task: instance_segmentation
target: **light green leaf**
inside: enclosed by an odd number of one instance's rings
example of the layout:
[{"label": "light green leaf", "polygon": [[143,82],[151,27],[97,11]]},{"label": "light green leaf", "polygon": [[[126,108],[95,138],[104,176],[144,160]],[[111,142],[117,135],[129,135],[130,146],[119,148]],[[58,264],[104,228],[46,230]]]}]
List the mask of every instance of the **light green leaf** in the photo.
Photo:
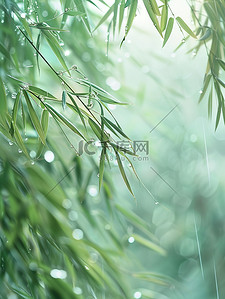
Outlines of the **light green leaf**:
[{"label": "light green leaf", "polygon": [[123,167],[123,165],[119,156],[118,152],[114,149],[116,156],[118,164],[120,171],[120,172],[127,187],[130,192],[134,198],[135,198],[134,194],[132,190],[126,175],[125,171]]},{"label": "light green leaf", "polygon": [[[44,133],[45,139],[47,135],[47,134],[49,119],[49,114],[48,110],[44,109],[42,112],[41,121],[41,125]],[[40,141],[39,147],[37,152],[37,156],[38,158],[41,154],[44,147],[44,144],[41,142]]]},{"label": "light green leaf", "polygon": [[75,125],[71,123],[67,118],[57,111],[50,105],[47,103],[45,103],[45,104],[48,109],[50,114],[55,118],[59,119],[69,128],[75,133],[81,137],[85,140],[86,140],[82,133],[74,126]]},{"label": "light green leaf", "polygon": [[101,141],[105,142],[109,140],[109,136],[107,136],[105,132],[102,131],[102,130],[97,123],[90,118],[88,120],[90,126],[94,133],[100,141]]},{"label": "light green leaf", "polygon": [[174,22],[174,18],[170,17],[167,25],[166,31],[164,36],[163,47],[164,47],[170,36],[173,28]]},{"label": "light green leaf", "polygon": [[161,21],[160,25],[162,33],[166,28],[168,16],[168,6],[166,5],[164,5],[162,9]]},{"label": "light green leaf", "polygon": [[86,126],[83,114],[82,113],[76,102],[73,98],[69,92],[68,95],[72,102],[77,112],[78,113],[81,120],[85,128],[86,128]]},{"label": "light green leaf", "polygon": [[105,158],[105,149],[106,151],[105,147],[103,147],[101,153],[100,159],[99,170],[99,190],[101,190],[102,183],[103,179],[104,170]]},{"label": "light green leaf", "polygon": [[0,114],[2,118],[5,118],[7,110],[7,102],[5,88],[2,80],[0,76],[0,96],[1,94],[0,99]]},{"label": "light green leaf", "polygon": [[105,22],[112,13],[114,9],[114,5],[112,5],[101,19],[95,28],[94,31],[103,23]]},{"label": "light green leaf", "polygon": [[148,1],[150,0],[143,0],[145,7],[149,15],[149,16],[153,23],[156,28],[162,37],[162,32],[160,27],[159,24],[157,17],[153,10],[150,2]]},{"label": "light green leaf", "polygon": [[210,81],[212,77],[211,73],[210,75],[209,73],[205,78],[204,83],[203,90],[202,88],[201,94],[199,100],[200,103],[203,98],[206,92]]},{"label": "light green leaf", "polygon": [[66,92],[65,89],[62,93],[62,107],[64,111],[66,107]]},{"label": "light green leaf", "polygon": [[29,89],[28,91],[30,90],[31,91],[38,95],[40,95],[46,98],[56,99],[57,98],[48,92],[44,90],[34,86],[29,85]]},{"label": "light green leaf", "polygon": [[194,38],[198,38],[196,36],[187,24],[179,17],[176,18],[177,21],[180,25],[188,34]]},{"label": "light green leaf", "polygon": [[30,117],[33,124],[43,144],[45,144],[45,136],[43,130],[36,113],[29,98],[29,96],[26,90],[23,90],[23,94],[26,101],[29,112]]},{"label": "light green leaf", "polygon": [[163,248],[156,244],[148,240],[137,234],[132,234],[132,235],[136,242],[140,243],[140,244],[145,246],[146,247],[155,251],[164,256],[166,255],[166,251]]},{"label": "light green leaf", "polygon": [[16,96],[16,97],[13,108],[12,117],[11,124],[10,133],[13,138],[14,135],[14,130],[16,125],[16,121],[18,110],[20,98],[20,91],[19,91]]}]

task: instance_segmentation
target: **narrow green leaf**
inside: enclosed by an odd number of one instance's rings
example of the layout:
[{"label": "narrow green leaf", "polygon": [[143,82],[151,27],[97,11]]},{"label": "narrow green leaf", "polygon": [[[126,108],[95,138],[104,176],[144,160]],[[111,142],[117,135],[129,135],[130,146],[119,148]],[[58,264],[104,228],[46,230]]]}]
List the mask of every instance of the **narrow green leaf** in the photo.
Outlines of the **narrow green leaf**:
[{"label": "narrow green leaf", "polygon": [[170,36],[173,28],[174,22],[174,18],[170,17],[167,25],[166,31],[164,36],[163,47],[164,47]]},{"label": "narrow green leaf", "polygon": [[23,94],[26,101],[29,112],[30,117],[33,124],[43,144],[45,144],[45,136],[40,123],[37,115],[35,111],[29,98],[29,96],[26,90],[23,90]]},{"label": "narrow green leaf", "polygon": [[0,43],[0,51],[6,58],[12,62],[13,62],[10,55],[8,50]]},{"label": "narrow green leaf", "polygon": [[[44,109],[42,112],[41,121],[41,125],[44,133],[45,139],[47,135],[47,134],[49,119],[49,114],[48,110]],[[41,154],[44,147],[44,145],[41,141],[39,144],[39,147],[37,152],[37,156],[38,158]]]},{"label": "narrow green leaf", "polygon": [[213,92],[213,88],[212,86],[210,93],[209,92],[208,105],[208,116],[210,120],[212,117],[212,98]]},{"label": "narrow green leaf", "polygon": [[0,115],[3,119],[4,118],[6,117],[7,107],[7,102],[5,88],[2,80],[0,76],[0,96],[1,94],[0,99]]},{"label": "narrow green leaf", "polygon": [[28,91],[30,90],[31,91],[38,95],[42,96],[46,98],[56,99],[57,98],[48,92],[44,90],[34,86],[29,85],[29,89]]},{"label": "narrow green leaf", "polygon": [[69,128],[75,133],[85,140],[86,140],[82,133],[74,126],[75,125],[71,123],[67,118],[57,111],[50,105],[47,103],[45,103],[46,107],[48,108],[50,113],[54,118],[58,118],[59,119]]},{"label": "narrow green leaf", "polygon": [[97,123],[90,118],[89,117],[88,121],[91,128],[94,133],[100,141],[107,142],[109,140],[109,136],[106,135],[106,133],[102,131],[102,130]]},{"label": "narrow green leaf", "polygon": [[28,23],[25,18],[22,18],[19,13],[17,13],[15,12],[17,16],[21,22],[25,30],[32,41],[33,41],[33,39],[31,31]]},{"label": "narrow green leaf", "polygon": [[[40,50],[41,38],[41,33],[39,33],[37,38],[36,47],[38,51]],[[36,57],[37,65],[39,73],[40,73],[39,57],[39,55],[37,51],[36,52]]]},{"label": "narrow green leaf", "polygon": [[157,17],[153,10],[150,2],[148,1],[150,0],[143,0],[143,2],[147,11],[149,16],[157,30],[162,37],[162,32],[160,27],[159,24]]},{"label": "narrow green leaf", "polygon": [[86,15],[87,14],[79,11],[69,10],[64,13],[70,16],[80,16],[85,17]]},{"label": "narrow green leaf", "polygon": [[222,68],[224,71],[225,69],[225,62],[222,60],[218,58],[215,60],[217,60],[219,64]]},{"label": "narrow green leaf", "polygon": [[18,146],[28,158],[29,159],[30,159],[29,155],[25,146],[23,140],[17,127],[15,125],[14,130],[14,135],[16,142]]},{"label": "narrow green leaf", "polygon": [[105,22],[112,13],[114,9],[114,5],[112,5],[101,19],[95,28],[94,31],[103,23]]},{"label": "narrow green leaf", "polygon": [[161,15],[157,4],[155,0],[149,0],[150,3],[152,7],[152,9],[155,14],[155,15],[160,16]]},{"label": "narrow green leaf", "polygon": [[177,21],[180,25],[188,34],[194,38],[198,38],[196,36],[187,24],[179,17],[176,18]]},{"label": "narrow green leaf", "polygon": [[125,148],[127,147],[118,146],[120,145],[110,142],[109,143],[114,149],[115,150],[121,152],[125,152],[123,153],[131,155],[133,156],[137,156],[135,153],[127,149]]},{"label": "narrow green leaf", "polygon": [[62,107],[64,111],[66,107],[66,92],[65,89],[62,93]]},{"label": "narrow green leaf", "polygon": [[201,90],[201,94],[199,99],[199,103],[200,103],[204,96],[208,88],[209,83],[212,77],[212,76],[213,75],[209,74],[205,77],[203,89]]},{"label": "narrow green leaf", "polygon": [[114,149],[116,156],[117,160],[120,171],[120,172],[127,187],[130,192],[133,196],[135,198],[134,194],[132,190],[126,175],[125,171],[123,167],[123,165],[119,156],[118,152],[115,150]]},{"label": "narrow green leaf", "polygon": [[136,14],[137,8],[137,2],[139,1],[135,0],[132,0],[130,7],[129,12],[128,18],[126,26],[126,31],[125,36],[127,35],[132,25],[134,18]]},{"label": "narrow green leaf", "polygon": [[203,41],[207,39],[211,36],[212,32],[211,28],[208,28],[205,33],[200,39],[199,37],[199,41]]},{"label": "narrow green leaf", "polygon": [[162,9],[161,21],[160,23],[161,31],[163,32],[166,28],[168,17],[168,6],[166,5],[164,5]]},{"label": "narrow green leaf", "polygon": [[132,234],[133,238],[134,236],[135,241],[146,247],[155,251],[164,256],[166,255],[166,251],[163,248],[156,244],[144,238],[137,234]]},{"label": "narrow green leaf", "polygon": [[120,128],[115,124],[105,117],[103,117],[104,122],[105,120],[106,125],[107,123],[111,126],[124,137],[125,137],[125,138],[130,140],[130,138],[120,129],[122,128]]},{"label": "narrow green leaf", "polygon": [[10,133],[13,138],[14,135],[14,130],[16,125],[16,121],[18,110],[20,98],[20,90],[17,94],[14,104],[13,108],[12,117],[11,124]]},{"label": "narrow green leaf", "polygon": [[44,30],[42,30],[43,33],[46,38],[47,41],[53,51],[61,64],[63,67],[68,73],[70,76],[70,73],[63,57],[61,53],[61,48],[56,39],[51,33],[51,32]]},{"label": "narrow green leaf", "polygon": [[103,179],[104,170],[105,158],[105,147],[103,147],[101,153],[100,159],[99,170],[99,190],[101,190],[102,183]]},{"label": "narrow green leaf", "polygon": [[76,110],[79,115],[80,118],[85,128],[86,128],[86,126],[83,114],[82,113],[76,102],[73,98],[69,92],[68,95],[72,102],[75,107]]},{"label": "narrow green leaf", "polygon": [[124,16],[125,4],[125,0],[122,0],[120,4],[119,19],[119,32],[120,32]]},{"label": "narrow green leaf", "polygon": [[104,96],[100,94],[98,94],[98,97],[100,100],[101,101],[108,104],[121,105],[128,105],[128,103],[124,103],[120,102],[114,100],[109,97]]},{"label": "narrow green leaf", "polygon": [[74,0],[74,2],[76,6],[77,10],[83,13],[84,13],[85,17],[82,17],[82,19],[87,28],[89,32],[91,32],[91,28],[89,22],[88,15],[85,7],[83,3],[85,2],[82,0]]}]

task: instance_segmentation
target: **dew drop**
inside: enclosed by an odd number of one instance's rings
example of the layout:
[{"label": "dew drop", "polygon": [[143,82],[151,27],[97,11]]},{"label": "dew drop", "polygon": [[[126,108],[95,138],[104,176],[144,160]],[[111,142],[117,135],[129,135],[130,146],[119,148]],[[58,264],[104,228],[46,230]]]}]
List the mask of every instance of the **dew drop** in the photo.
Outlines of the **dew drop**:
[{"label": "dew drop", "polygon": [[160,203],[157,201],[155,201],[155,205],[158,205]]},{"label": "dew drop", "polygon": [[12,146],[13,144],[13,142],[11,141],[9,141],[9,145]]},{"label": "dew drop", "polygon": [[51,151],[46,151],[44,155],[44,157],[45,161],[49,163],[53,162],[55,157],[53,152]]},{"label": "dew drop", "polygon": [[78,287],[74,287],[73,290],[76,295],[81,295],[83,293],[81,288]]},{"label": "dew drop", "polygon": [[33,161],[31,161],[31,165],[34,165],[36,163]]},{"label": "dew drop", "polygon": [[18,149],[18,153],[22,153],[22,150],[20,149]]},{"label": "dew drop", "polygon": [[53,278],[64,279],[67,277],[67,272],[63,270],[56,269],[52,269],[54,270],[51,270],[50,274]]},{"label": "dew drop", "polygon": [[142,293],[138,291],[134,293],[133,297],[136,299],[140,299],[142,297]]},{"label": "dew drop", "polygon": [[72,234],[73,238],[77,240],[81,240],[83,237],[83,231],[80,229],[75,229]]},{"label": "dew drop", "polygon": [[135,240],[134,237],[130,237],[129,236],[128,241],[130,244],[134,243]]}]

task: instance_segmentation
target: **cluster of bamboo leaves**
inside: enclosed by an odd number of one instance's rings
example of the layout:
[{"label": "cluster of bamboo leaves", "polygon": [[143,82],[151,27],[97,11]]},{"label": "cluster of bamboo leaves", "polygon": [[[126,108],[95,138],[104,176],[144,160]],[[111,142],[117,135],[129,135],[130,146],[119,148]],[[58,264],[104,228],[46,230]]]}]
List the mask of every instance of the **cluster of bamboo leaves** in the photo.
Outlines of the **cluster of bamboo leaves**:
[{"label": "cluster of bamboo leaves", "polygon": [[[13,294],[17,294],[18,298],[86,298],[90,296],[97,298],[104,296],[108,298],[130,298],[132,290],[128,287],[125,277],[131,274],[136,279],[143,279],[161,285],[169,286],[171,282],[166,278],[152,273],[137,273],[132,268],[127,274],[124,253],[127,243],[127,239],[130,235],[125,228],[129,222],[139,231],[132,235],[136,242],[165,256],[165,250],[160,247],[146,223],[133,213],[112,202],[114,192],[108,171],[103,174],[109,151],[113,151],[117,159],[119,170],[128,189],[133,194],[121,160],[122,155],[129,161],[128,155],[135,155],[134,150],[118,147],[114,138],[130,140],[109,109],[108,104],[125,105],[95,83],[90,82],[77,66],[68,66],[60,41],[67,32],[86,31],[91,31],[87,15],[87,10],[82,1],[62,1],[62,13],[55,13],[49,3],[26,1],[1,1],[0,6],[2,11],[0,37],[1,66],[0,73],[0,130],[1,134],[0,157],[1,168],[0,177],[1,220],[0,237],[1,267],[0,276],[1,297],[6,298]],[[119,232],[107,227],[113,227],[116,223],[111,223],[101,211],[98,215],[93,214],[87,200],[87,192],[93,173],[99,173],[99,183],[107,208],[124,223],[119,229],[125,238],[121,243]],[[76,141],[82,140],[87,141],[93,136],[101,142],[102,146],[99,165],[90,157],[91,170],[86,175],[80,158],[69,137],[69,131],[76,137]],[[65,142],[69,142],[75,152],[72,171],[61,156],[56,144],[48,136],[49,122],[54,122],[65,138]],[[51,71],[55,78],[55,84],[64,87],[60,98],[36,85],[36,77],[43,72],[44,66]],[[48,148],[53,150],[60,162],[60,168],[48,168],[43,162],[43,152]],[[72,186],[76,191],[76,201],[70,209],[65,204],[67,186]],[[56,57],[60,68],[56,70],[46,57],[43,45]],[[87,235],[92,226],[101,235],[100,244]],[[78,239],[73,237],[73,226],[84,231],[84,239]],[[69,219],[68,214],[78,209],[82,219],[78,221]],[[52,16],[49,21],[40,21],[45,10]],[[75,117],[69,118],[66,114],[68,109],[74,113]],[[36,148],[36,157],[32,158],[30,154],[32,148]],[[64,188],[60,187],[58,179],[64,177]],[[25,68],[26,60],[30,61],[34,67]],[[76,84],[78,91],[68,83],[72,81]],[[98,261],[93,260],[93,254],[98,257]],[[120,262],[121,268],[116,267]]]}]

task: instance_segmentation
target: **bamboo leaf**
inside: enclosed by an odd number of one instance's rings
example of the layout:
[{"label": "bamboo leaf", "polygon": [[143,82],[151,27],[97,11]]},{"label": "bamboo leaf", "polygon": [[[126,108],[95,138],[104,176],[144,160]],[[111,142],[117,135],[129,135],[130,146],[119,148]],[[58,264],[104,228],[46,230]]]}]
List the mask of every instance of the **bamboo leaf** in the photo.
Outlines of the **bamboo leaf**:
[{"label": "bamboo leaf", "polygon": [[103,179],[104,170],[105,158],[105,147],[103,147],[101,153],[100,159],[99,170],[99,190],[101,190],[102,183]]},{"label": "bamboo leaf", "polygon": [[218,58],[215,60],[217,60],[219,64],[222,68],[224,71],[225,69],[225,62],[222,60]]},{"label": "bamboo leaf", "polygon": [[62,107],[64,111],[66,107],[66,92],[65,89],[62,93]]},{"label": "bamboo leaf", "polygon": [[101,141],[105,142],[109,140],[109,136],[107,136],[105,132],[104,133],[100,127],[99,127],[97,123],[90,118],[88,120],[90,126],[94,133],[100,141]]},{"label": "bamboo leaf", "polygon": [[[47,135],[47,134],[49,119],[49,114],[48,110],[44,109],[42,112],[41,121],[41,125],[44,133],[45,139]],[[44,147],[44,144],[41,142],[40,141],[39,147],[37,152],[37,156],[38,158],[41,154]]]},{"label": "bamboo leaf", "polygon": [[203,41],[207,39],[211,36],[212,32],[211,28],[208,28],[205,33],[200,39],[199,37],[199,41]]},{"label": "bamboo leaf", "polygon": [[174,22],[174,18],[170,17],[167,25],[166,31],[164,36],[163,47],[164,47],[170,36],[173,28]]},{"label": "bamboo leaf", "polygon": [[29,112],[30,117],[33,124],[43,144],[45,144],[45,136],[38,118],[36,113],[29,98],[29,96],[26,90],[23,90],[23,94],[26,101]]},{"label": "bamboo leaf", "polygon": [[163,32],[166,28],[168,17],[168,6],[166,5],[164,5],[162,9],[161,21],[160,23],[161,31]]},{"label": "bamboo leaf", "polygon": [[82,115],[81,111],[78,106],[76,102],[73,98],[69,92],[68,95],[72,102],[75,107],[76,110],[79,115],[80,118],[85,128],[86,128],[86,126],[83,114]]},{"label": "bamboo leaf", "polygon": [[61,53],[61,48],[56,39],[51,33],[51,32],[44,30],[42,30],[43,33],[46,38],[47,41],[54,53],[63,67],[68,73],[70,76],[70,73],[63,57]]},{"label": "bamboo leaf", "polygon": [[123,167],[123,165],[119,156],[118,152],[114,149],[116,156],[118,164],[120,171],[120,172],[127,187],[130,192],[133,196],[135,198],[134,194],[132,190],[126,175],[125,171]]},{"label": "bamboo leaf", "polygon": [[114,5],[112,5],[101,19],[95,28],[94,31],[103,23],[105,22],[112,13],[114,9]]},{"label": "bamboo leaf", "polygon": [[210,81],[212,77],[212,76],[213,75],[209,74],[205,77],[203,89],[201,90],[201,94],[199,99],[199,103],[200,103],[204,96],[206,92]]},{"label": "bamboo leaf", "polygon": [[155,14],[155,15],[160,16],[161,15],[157,4],[155,0],[149,0],[150,3],[152,7],[152,9]]},{"label": "bamboo leaf", "polygon": [[46,107],[48,108],[49,112],[54,118],[58,118],[59,119],[69,128],[75,133],[85,140],[86,140],[82,133],[74,126],[75,125],[71,123],[67,118],[57,111],[50,105],[47,103],[45,103]]},{"label": "bamboo leaf", "polygon": [[4,118],[6,117],[7,107],[7,102],[5,88],[2,80],[0,76],[0,96],[1,94],[0,99],[0,115],[3,119]]},{"label": "bamboo leaf", "polygon": [[120,32],[124,16],[125,4],[125,0],[122,0],[120,4],[119,19],[119,32]]},{"label": "bamboo leaf", "polygon": [[103,117],[103,119],[106,125],[109,124],[110,126],[111,127],[112,127],[124,137],[125,137],[125,138],[130,140],[130,138],[120,129],[122,128],[120,128],[115,124],[105,117]]},{"label": "bamboo leaf", "polygon": [[40,88],[33,86],[29,85],[29,90],[35,93],[36,94],[40,95],[46,98],[56,99],[57,98],[48,92]]},{"label": "bamboo leaf", "polygon": [[20,91],[19,91],[16,96],[16,97],[13,108],[12,117],[11,124],[10,133],[13,138],[14,135],[14,130],[16,125],[16,121],[18,110],[20,98]]},{"label": "bamboo leaf", "polygon": [[184,21],[182,18],[178,17],[176,19],[177,21],[180,25],[188,34],[194,38],[198,38],[196,36],[190,28]]},{"label": "bamboo leaf", "polygon": [[150,0],[143,0],[144,4],[149,16],[153,23],[156,28],[161,36],[162,36],[162,32],[160,27],[159,24],[158,20],[156,16],[156,15],[153,10],[150,2],[148,1]]}]

